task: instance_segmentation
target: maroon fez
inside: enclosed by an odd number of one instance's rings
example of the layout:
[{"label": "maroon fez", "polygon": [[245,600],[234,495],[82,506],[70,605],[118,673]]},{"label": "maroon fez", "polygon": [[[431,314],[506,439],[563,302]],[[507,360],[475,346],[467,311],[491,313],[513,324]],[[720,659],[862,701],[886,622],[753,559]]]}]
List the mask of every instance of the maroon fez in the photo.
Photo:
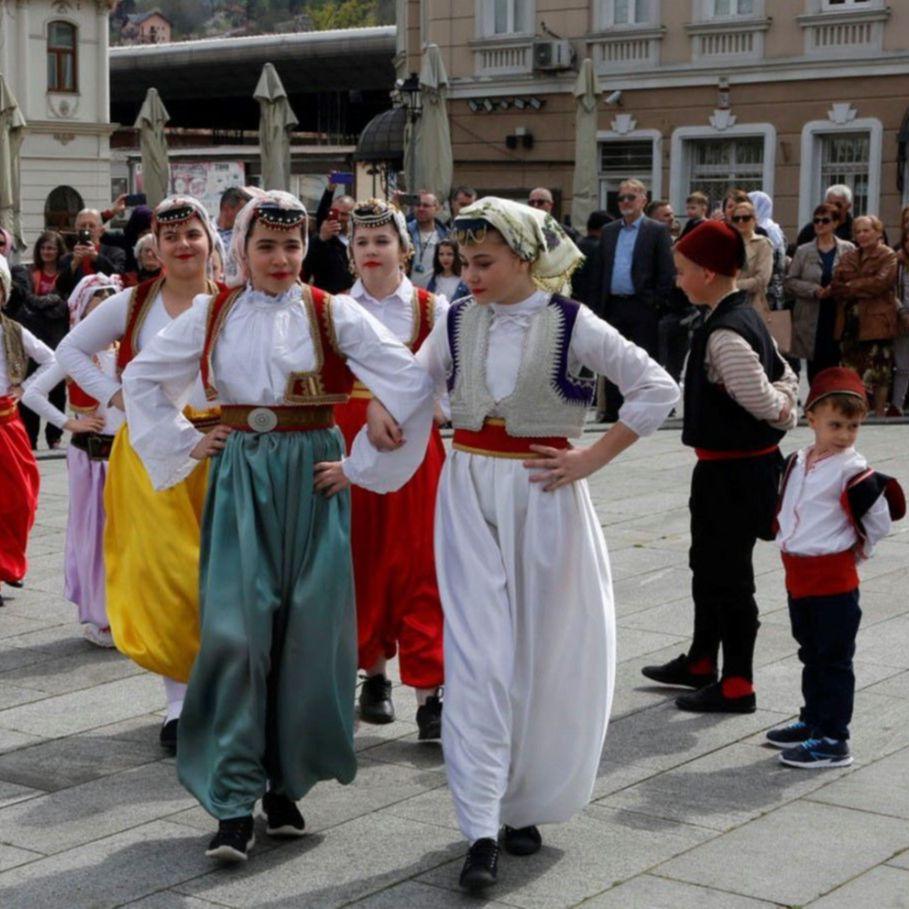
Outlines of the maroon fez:
[{"label": "maroon fez", "polygon": [[722,221],[708,220],[699,225],[676,243],[675,250],[697,265],[713,272],[727,276],[733,276],[745,265],[745,249],[744,242],[738,231]]},{"label": "maroon fez", "polygon": [[805,411],[809,410],[824,398],[834,394],[852,395],[867,402],[867,393],[864,383],[856,371],[850,368],[842,367],[831,367],[823,370],[816,375],[810,387],[808,398],[805,405]]}]

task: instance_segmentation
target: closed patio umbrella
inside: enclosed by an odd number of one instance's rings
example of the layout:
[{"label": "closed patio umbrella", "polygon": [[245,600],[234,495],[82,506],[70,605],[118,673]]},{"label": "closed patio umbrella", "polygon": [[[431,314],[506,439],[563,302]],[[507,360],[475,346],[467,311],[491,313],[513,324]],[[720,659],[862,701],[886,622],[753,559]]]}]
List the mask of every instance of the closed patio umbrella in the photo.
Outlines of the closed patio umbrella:
[{"label": "closed patio umbrella", "polygon": [[276,69],[271,63],[265,63],[253,96],[260,104],[260,116],[259,135],[262,187],[267,190],[289,190],[291,166],[290,144],[292,131],[298,122]]},{"label": "closed patio umbrella", "polygon": [[573,91],[576,101],[575,146],[575,161],[571,210],[571,223],[574,228],[583,233],[589,216],[599,205],[597,158],[597,97],[599,90],[592,60],[586,57],[582,63]]},{"label": "closed patio umbrella", "polygon": [[15,248],[24,248],[25,244],[22,236],[20,206],[20,151],[26,123],[14,95],[1,74],[0,77],[0,225],[13,235]]},{"label": "closed patio umbrella", "polygon": [[422,97],[422,114],[416,126],[414,185],[410,190],[414,192],[424,188],[434,192],[444,206],[450,192],[453,172],[453,161],[446,96],[449,82],[439,47],[430,43],[424,50],[420,75],[420,86]]},{"label": "closed patio umbrella", "polygon": [[165,134],[165,126],[169,119],[169,115],[156,89],[149,88],[134,126],[139,132],[142,168],[143,188],[149,206],[153,207],[169,194],[170,176],[168,157],[168,149]]}]

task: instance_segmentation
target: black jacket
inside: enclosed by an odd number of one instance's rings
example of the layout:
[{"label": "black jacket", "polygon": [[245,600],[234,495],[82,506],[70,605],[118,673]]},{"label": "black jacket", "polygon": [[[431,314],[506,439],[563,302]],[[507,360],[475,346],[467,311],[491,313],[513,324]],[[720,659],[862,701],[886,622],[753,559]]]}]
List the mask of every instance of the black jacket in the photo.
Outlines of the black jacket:
[{"label": "black jacket", "polygon": [[85,259],[74,272],[70,267],[73,260],[73,254],[69,253],[60,260],[60,269],[56,284],[57,294],[68,300],[69,296],[80,280],[88,274],[97,273],[103,273],[110,276],[118,273],[116,266],[108,257],[100,253],[92,258],[92,270],[87,270]]},{"label": "black jacket", "polygon": [[309,245],[303,268],[305,277],[308,282],[329,293],[338,293],[348,291],[354,283],[354,277],[350,269],[347,245],[336,237],[323,242],[318,233],[319,229],[328,216],[334,199],[334,189],[328,188],[324,192],[316,213],[316,230],[310,238]]},{"label": "black jacket", "polygon": [[8,314],[49,346],[54,349],[67,333],[69,328],[69,313],[67,299],[56,293],[39,295],[34,292],[30,267],[19,265],[12,268],[13,285]]}]

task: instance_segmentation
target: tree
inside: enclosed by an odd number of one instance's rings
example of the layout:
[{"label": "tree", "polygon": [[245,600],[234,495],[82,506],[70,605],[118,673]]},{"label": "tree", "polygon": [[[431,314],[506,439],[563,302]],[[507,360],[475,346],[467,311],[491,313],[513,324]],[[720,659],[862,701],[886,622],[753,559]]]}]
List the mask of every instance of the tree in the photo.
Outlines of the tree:
[{"label": "tree", "polygon": [[313,4],[309,10],[315,30],[340,29],[379,25],[378,0],[322,0],[317,4]]}]

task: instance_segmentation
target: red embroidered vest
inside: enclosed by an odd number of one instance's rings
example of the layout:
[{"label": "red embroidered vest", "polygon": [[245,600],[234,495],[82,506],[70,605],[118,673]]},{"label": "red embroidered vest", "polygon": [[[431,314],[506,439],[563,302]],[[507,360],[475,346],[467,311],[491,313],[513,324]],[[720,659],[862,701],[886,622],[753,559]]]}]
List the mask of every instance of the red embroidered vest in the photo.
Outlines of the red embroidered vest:
[{"label": "red embroidered vest", "polygon": [[[287,403],[313,406],[343,403],[348,400],[354,379],[338,346],[331,311],[332,298],[320,289],[304,284],[302,291],[302,303],[309,317],[313,345],[316,357],[316,368],[310,372],[294,372],[289,375],[284,397]],[[208,400],[217,400],[218,392],[213,380],[212,357],[215,344],[229,312],[242,292],[241,288],[223,290],[210,302],[206,322],[206,332],[200,364],[201,377]]]},{"label": "red embroidered vest", "polygon": [[434,324],[435,308],[435,296],[425,289],[415,287],[414,311],[414,335],[407,345],[412,352],[416,353],[431,333]]}]

